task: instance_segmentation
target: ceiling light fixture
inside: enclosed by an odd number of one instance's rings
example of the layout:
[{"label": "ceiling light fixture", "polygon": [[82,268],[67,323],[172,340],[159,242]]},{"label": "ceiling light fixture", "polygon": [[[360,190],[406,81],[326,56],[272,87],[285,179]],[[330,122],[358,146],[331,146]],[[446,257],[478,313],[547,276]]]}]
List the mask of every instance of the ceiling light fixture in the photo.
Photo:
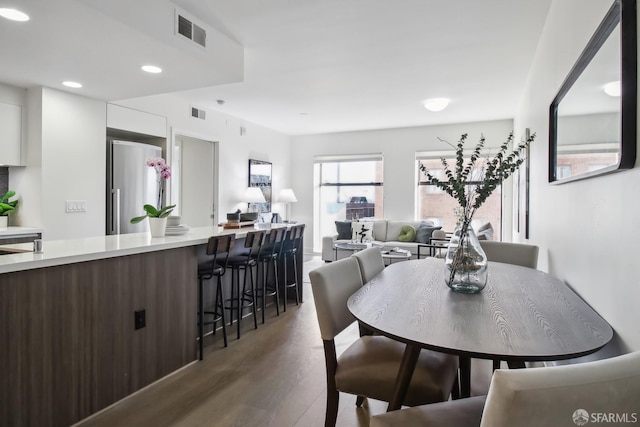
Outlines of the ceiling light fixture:
[{"label": "ceiling light fixture", "polygon": [[449,103],[449,99],[445,98],[432,98],[424,101],[424,107],[428,110],[435,112],[441,111],[447,107]]},{"label": "ceiling light fixture", "polygon": [[83,85],[77,82],[71,81],[64,81],[62,84],[65,86],[72,88],[81,88]]},{"label": "ceiling light fixture", "polygon": [[162,71],[162,69],[156,66],[152,65],[145,65],[141,67],[142,70],[146,72],[155,74],[163,72]]},{"label": "ceiling light fixture", "polygon": [[604,85],[603,89],[606,94],[613,97],[620,97],[621,95],[621,86],[620,81],[613,81],[615,82],[611,82]]},{"label": "ceiling light fixture", "polygon": [[0,8],[0,16],[10,20],[22,22],[27,21],[31,18],[26,14],[18,10],[9,8]]}]

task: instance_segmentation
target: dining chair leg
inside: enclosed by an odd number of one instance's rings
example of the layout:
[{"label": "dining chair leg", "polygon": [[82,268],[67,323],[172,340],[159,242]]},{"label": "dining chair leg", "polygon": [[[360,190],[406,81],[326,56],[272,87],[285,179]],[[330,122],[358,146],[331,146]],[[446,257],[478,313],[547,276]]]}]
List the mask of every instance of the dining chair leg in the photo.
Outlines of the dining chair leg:
[{"label": "dining chair leg", "polygon": [[358,395],[356,401],[356,405],[357,407],[361,407],[364,401],[365,397],[365,396]]},{"label": "dining chair leg", "polygon": [[451,396],[452,400],[456,400],[460,399],[460,389],[459,372],[456,372],[456,373],[453,386],[452,385]]},{"label": "dining chair leg", "polygon": [[325,418],[325,427],[335,427],[336,425],[338,409],[339,401],[339,392],[336,390],[327,391],[327,404]]},{"label": "dining chair leg", "polygon": [[407,344],[402,358],[394,391],[392,398],[388,405],[387,412],[388,412],[400,409],[409,386],[421,349],[418,345]]}]

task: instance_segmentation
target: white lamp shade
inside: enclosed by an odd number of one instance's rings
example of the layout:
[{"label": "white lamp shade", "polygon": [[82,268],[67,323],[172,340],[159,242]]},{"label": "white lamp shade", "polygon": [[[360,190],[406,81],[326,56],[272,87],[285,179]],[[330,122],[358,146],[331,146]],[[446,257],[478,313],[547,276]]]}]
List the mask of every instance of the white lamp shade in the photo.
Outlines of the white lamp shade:
[{"label": "white lamp shade", "polygon": [[278,200],[279,202],[286,203],[290,203],[297,202],[297,199],[292,189],[281,189],[279,193]]},{"label": "white lamp shade", "polygon": [[260,188],[256,187],[248,187],[245,191],[243,198],[243,201],[250,203],[266,203],[266,200]]}]

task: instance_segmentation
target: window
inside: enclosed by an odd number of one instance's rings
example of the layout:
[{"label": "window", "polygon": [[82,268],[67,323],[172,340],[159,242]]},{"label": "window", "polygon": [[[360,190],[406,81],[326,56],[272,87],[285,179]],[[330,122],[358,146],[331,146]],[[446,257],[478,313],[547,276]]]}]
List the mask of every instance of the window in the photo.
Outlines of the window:
[{"label": "window", "polygon": [[382,154],[377,155],[353,156],[336,156],[321,158],[317,158],[314,167],[314,185],[315,189],[314,206],[315,213],[314,218],[314,250],[319,251],[321,246],[321,237],[336,233],[335,221],[368,218],[383,218],[383,165]]},{"label": "window", "polygon": [[[417,206],[417,219],[432,221],[435,225],[440,226],[446,231],[453,231],[457,220],[455,212],[459,205],[456,199],[437,187],[426,182],[426,177],[419,171],[418,175]],[[471,225],[476,229],[485,223],[490,222],[494,230],[494,235],[498,240],[501,235],[502,199],[502,190],[499,186],[475,213]],[[417,168],[421,163],[436,177],[442,180],[445,176],[439,154],[419,153],[417,157]],[[454,153],[448,153],[445,157],[449,160],[449,164],[455,166]],[[481,182],[471,181],[467,187],[467,191],[472,190],[474,186]],[[477,169],[472,172],[472,177],[480,177],[481,170]]]}]

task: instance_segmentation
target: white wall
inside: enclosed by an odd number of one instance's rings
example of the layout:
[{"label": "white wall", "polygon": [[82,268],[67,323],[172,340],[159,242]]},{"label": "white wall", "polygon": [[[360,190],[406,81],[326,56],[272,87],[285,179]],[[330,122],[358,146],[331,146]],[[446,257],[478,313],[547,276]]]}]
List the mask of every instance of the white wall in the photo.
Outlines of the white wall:
[{"label": "white wall", "polygon": [[[26,167],[10,167],[10,185],[20,196],[20,206],[12,219],[12,225],[44,228],[44,238],[48,240],[103,235],[105,226],[106,150],[106,103],[49,88],[38,87],[27,90],[0,85],[0,100],[27,106]],[[239,208],[245,211],[247,205],[240,200],[248,181],[248,158],[273,162],[273,195],[283,188],[291,187],[289,169],[291,137],[220,113],[208,111],[208,119],[203,121],[189,117],[190,105],[188,101],[168,94],[120,102],[121,104],[167,117],[169,136],[172,128],[178,129],[179,133],[219,142],[219,185],[218,210],[219,218],[225,218],[225,214]],[[86,200],[87,213],[65,213],[65,200]],[[284,212],[284,206],[274,202],[273,207],[274,212]],[[244,135],[240,135],[240,125],[246,129]]]},{"label": "white wall", "polygon": [[[384,217],[397,220],[413,220],[415,212],[416,168],[415,155],[417,151],[438,150],[450,150],[449,146],[437,139],[442,138],[455,145],[463,133],[469,133],[468,144],[475,144],[482,133],[487,139],[486,147],[497,146],[504,142],[513,128],[512,120],[419,127],[301,136],[293,137],[291,172],[293,179],[291,184],[299,202],[291,205],[291,217],[308,225],[305,241],[306,251],[312,251],[313,223],[313,168],[314,156],[323,155],[381,153],[384,157]],[[502,219],[506,221],[505,229],[511,229],[511,213],[506,211]],[[503,203],[505,207],[511,206],[510,198]],[[505,197],[510,197],[510,191],[505,191]],[[504,189],[511,189],[507,184]]]},{"label": "white wall", "polygon": [[[206,110],[206,121],[190,117],[191,105],[188,100],[178,96],[169,94],[119,101],[113,103],[168,117],[169,135],[178,134],[219,142],[218,163],[219,190],[217,205],[218,220],[226,221],[226,213],[240,209],[245,212],[248,204],[242,202],[241,198],[248,184],[248,159],[254,159],[272,162],[273,203],[280,189],[290,187],[291,137],[219,112]],[[274,202],[272,206],[273,211],[283,213],[286,207]],[[241,125],[245,130],[244,136],[239,133]],[[198,188],[190,189],[197,192]],[[170,141],[170,147],[175,141]]]},{"label": "white wall", "polygon": [[7,85],[0,83],[0,102],[8,103],[10,104],[24,106],[26,105],[26,89],[19,88],[12,86]]},{"label": "white wall", "polygon": [[[28,90],[7,85],[0,83],[0,102],[22,106],[23,122],[23,145],[25,144],[26,138],[24,134],[27,130],[25,117],[28,113],[27,108],[27,91]],[[18,224],[19,218],[19,211],[15,211],[9,215],[9,225],[13,225]],[[17,191],[16,197],[18,198],[20,208],[24,200],[24,194]],[[16,188],[15,183],[11,180],[9,180],[9,190],[15,190]],[[3,149],[3,141],[0,141],[0,149]],[[25,161],[24,157],[26,152],[23,148],[23,162]],[[11,168],[9,173],[11,176],[11,170],[16,168]]]},{"label": "white wall", "polygon": [[[640,314],[637,304],[640,299],[640,283],[635,265],[640,237],[640,230],[635,226],[640,216],[640,198],[636,195],[640,176],[640,169],[636,168],[628,171],[553,186],[547,183],[548,159],[548,114],[549,106],[558,89],[612,2],[596,0],[554,0],[540,41],[521,104],[514,121],[516,128],[529,127],[538,133],[539,139],[531,148],[531,242],[540,246],[539,268],[549,272],[565,281],[611,324],[619,338],[616,344],[624,351],[640,350]],[[516,235],[516,240],[523,240],[522,236]]]},{"label": "white wall", "polygon": [[[100,235],[104,234],[106,180],[105,175],[106,153],[105,147],[106,127],[106,102],[99,101],[48,88],[33,88],[28,91],[27,167],[21,168],[10,168],[10,184],[22,197],[18,217],[20,225],[44,228],[44,238],[50,240]],[[65,213],[66,200],[84,200],[88,211],[80,213]]]}]

